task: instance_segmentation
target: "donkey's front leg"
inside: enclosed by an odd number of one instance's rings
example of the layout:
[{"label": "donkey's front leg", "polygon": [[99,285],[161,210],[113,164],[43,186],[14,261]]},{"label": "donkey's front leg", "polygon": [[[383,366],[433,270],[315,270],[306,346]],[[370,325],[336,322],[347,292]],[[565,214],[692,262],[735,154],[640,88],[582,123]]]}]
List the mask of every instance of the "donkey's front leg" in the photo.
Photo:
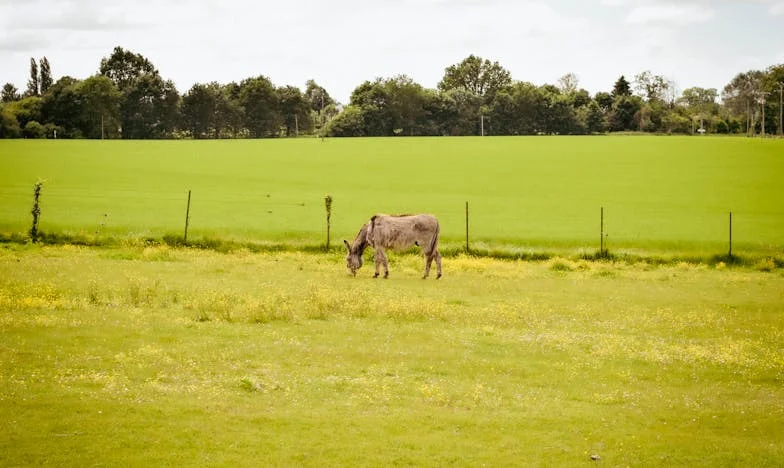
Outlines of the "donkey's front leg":
[{"label": "donkey's front leg", "polygon": [[377,247],[375,254],[374,253],[375,271],[374,278],[377,278],[379,275],[379,267],[383,264],[385,275],[384,273],[384,278],[388,278],[388,260],[386,255],[383,249]]}]

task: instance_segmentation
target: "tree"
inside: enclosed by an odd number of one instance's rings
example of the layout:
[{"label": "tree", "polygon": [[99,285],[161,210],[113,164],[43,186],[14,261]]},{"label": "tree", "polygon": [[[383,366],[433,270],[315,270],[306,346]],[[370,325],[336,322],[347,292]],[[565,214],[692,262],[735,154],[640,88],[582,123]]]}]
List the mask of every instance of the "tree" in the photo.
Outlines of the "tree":
[{"label": "tree", "polygon": [[79,80],[68,76],[64,76],[51,86],[47,93],[41,99],[41,112],[42,116],[40,121],[43,123],[51,123],[64,129],[64,135],[62,131],[60,137],[78,137],[82,136],[79,126],[82,114],[82,106],[81,97],[77,92],[77,87]]},{"label": "tree", "polygon": [[46,93],[48,89],[52,86],[53,82],[50,65],[48,59],[44,56],[40,61],[40,72],[39,86],[40,94],[42,95]]},{"label": "tree", "polygon": [[219,125],[217,121],[218,117],[218,103],[219,97],[222,93],[220,87],[217,83],[203,84],[198,83],[193,85],[189,91],[183,95],[181,111],[183,128],[189,131],[194,138],[199,138],[218,137],[220,130]]},{"label": "tree", "polygon": [[138,78],[144,75],[158,75],[158,72],[151,62],[140,54],[125,50],[119,46],[115,47],[111,55],[102,59],[100,65],[100,74],[107,76],[117,87],[121,92],[125,92],[134,82]]},{"label": "tree", "polygon": [[304,95],[312,110],[321,114],[324,110],[327,107],[335,104],[335,102],[324,88],[317,84],[314,80],[311,79],[306,82],[306,89]]},{"label": "tree", "polygon": [[662,76],[652,74],[648,69],[635,76],[635,89],[640,97],[644,98],[649,102],[664,102],[669,86],[669,81]]},{"label": "tree", "polygon": [[559,78],[557,86],[563,94],[570,94],[576,91],[579,81],[577,77],[574,73],[568,73]]},{"label": "tree", "polygon": [[111,55],[101,60],[100,73],[110,79],[122,94],[122,101],[120,107],[122,138],[168,138],[176,127],[179,117],[179,95],[172,81],[162,79],[157,70],[149,60],[140,54],[125,50],[116,46]]},{"label": "tree", "polygon": [[498,93],[490,109],[489,115],[493,124],[492,131],[499,134],[520,135],[528,135],[546,132],[550,131],[547,113],[551,104],[552,90],[543,87],[539,87],[527,82],[517,82]]},{"label": "tree", "polygon": [[8,109],[0,105],[0,138],[18,138],[21,134],[21,129],[15,115]]},{"label": "tree", "polygon": [[298,87],[290,86],[278,87],[276,91],[278,99],[278,110],[286,136],[290,136],[293,134],[299,134],[300,131],[307,131],[311,126],[311,119],[309,118],[310,104]]},{"label": "tree", "polygon": [[30,78],[27,84],[27,89],[25,93],[25,97],[38,96],[40,95],[39,90],[40,90],[39,77],[38,67],[37,63],[34,58],[30,58]]},{"label": "tree", "polygon": [[754,132],[756,112],[762,92],[762,85],[764,73],[758,70],[751,70],[746,72],[737,74],[724,88],[722,95],[722,99],[729,110],[736,115],[741,115],[746,114],[746,130],[750,135]]},{"label": "tree", "polygon": [[247,136],[247,131],[244,126],[244,110],[239,101],[240,86],[233,82],[221,87],[221,92],[218,98],[217,104],[216,129],[216,137],[224,137],[228,136],[232,137],[243,136]]},{"label": "tree", "polygon": [[766,71],[765,85],[765,90],[771,98],[772,108],[776,123],[776,131],[779,136],[784,135],[784,64],[780,64],[769,67]]},{"label": "tree", "polygon": [[0,102],[7,103],[19,100],[21,97],[18,92],[17,88],[11,83],[6,83],[3,87],[0,96]]},{"label": "tree", "polygon": [[112,81],[104,75],[98,74],[87,78],[76,85],[75,91],[80,103],[79,129],[86,138],[116,138],[119,134],[120,124],[120,107],[122,99],[122,95]]},{"label": "tree", "polygon": [[505,69],[497,62],[492,62],[470,54],[468,57],[458,64],[447,67],[444,76],[438,85],[438,89],[445,91],[456,89],[464,89],[482,98],[484,103],[490,103],[497,92],[512,83],[510,72]]},{"label": "tree", "polygon": [[130,139],[168,138],[176,127],[178,121],[179,105],[179,95],[172,81],[164,81],[158,74],[144,74],[136,78],[124,94],[124,98],[120,108],[120,113],[122,121],[122,138]]},{"label": "tree", "polygon": [[718,96],[718,91],[714,88],[707,89],[698,87],[692,87],[684,90],[678,102],[691,117],[693,121],[699,120],[701,125],[700,128],[703,128],[703,122],[711,116],[717,113],[718,107],[716,100]]},{"label": "tree", "polygon": [[250,137],[255,138],[274,136],[278,134],[281,122],[277,110],[277,97],[274,86],[268,78],[263,76],[244,80],[240,83],[238,101],[243,108],[245,120],[244,126],[248,131]]},{"label": "tree", "polygon": [[588,105],[580,109],[582,112],[581,117],[584,122],[584,126],[587,133],[603,133],[606,129],[606,123],[604,113],[597,101],[592,100]]},{"label": "tree", "polygon": [[4,109],[10,112],[16,119],[20,128],[24,128],[28,122],[33,121],[41,122],[42,118],[42,99],[37,96],[30,96],[4,105]]},{"label": "tree", "polygon": [[384,81],[384,85],[390,98],[389,107],[390,115],[394,134],[417,135],[423,134],[420,127],[424,127],[423,123],[424,115],[424,91],[421,85],[417,84],[409,77],[405,75],[400,75]]},{"label": "tree", "polygon": [[609,127],[611,131],[618,131],[637,130],[639,126],[635,119],[642,106],[640,98],[629,95],[620,95],[614,99],[613,105],[608,118]]},{"label": "tree", "polygon": [[390,108],[390,100],[389,91],[380,77],[372,82],[366,81],[361,84],[351,93],[350,104],[360,109],[364,124],[364,134],[368,136],[391,136],[393,133],[393,123]]},{"label": "tree", "polygon": [[613,97],[610,93],[604,92],[597,92],[594,99],[599,106],[603,112],[609,112],[612,107],[613,101]]},{"label": "tree", "polygon": [[621,75],[614,85],[611,95],[613,99],[617,98],[621,96],[631,96],[631,90],[630,85],[623,75]]},{"label": "tree", "polygon": [[327,123],[325,130],[325,134],[331,136],[353,137],[365,136],[365,125],[363,113],[361,108],[355,105],[350,104],[340,113]]}]

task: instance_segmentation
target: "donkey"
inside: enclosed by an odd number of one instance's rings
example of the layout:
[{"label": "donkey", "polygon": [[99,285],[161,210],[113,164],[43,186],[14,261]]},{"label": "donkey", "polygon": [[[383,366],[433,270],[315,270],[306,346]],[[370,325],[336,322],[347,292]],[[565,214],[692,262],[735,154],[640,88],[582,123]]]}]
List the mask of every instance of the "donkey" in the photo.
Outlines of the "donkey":
[{"label": "donkey", "polygon": [[438,221],[433,215],[425,214],[391,216],[378,214],[371,218],[369,222],[363,225],[352,245],[343,240],[348,252],[346,259],[348,268],[355,277],[356,271],[363,266],[362,256],[368,245],[374,249],[375,271],[374,278],[379,277],[379,268],[382,264],[384,268],[384,278],[388,278],[388,259],[384,249],[405,250],[415,245],[422,248],[425,264],[423,280],[429,276],[431,265],[434,259],[437,267],[437,279],[442,277],[441,256],[438,250],[438,240],[440,229]]}]

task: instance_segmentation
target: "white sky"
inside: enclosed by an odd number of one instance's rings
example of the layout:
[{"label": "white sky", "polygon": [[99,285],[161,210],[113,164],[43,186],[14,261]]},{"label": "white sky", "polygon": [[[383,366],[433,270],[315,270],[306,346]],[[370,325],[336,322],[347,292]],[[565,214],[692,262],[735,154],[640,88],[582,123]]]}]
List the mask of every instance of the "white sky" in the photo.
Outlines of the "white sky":
[{"label": "white sky", "polygon": [[579,85],[592,93],[609,90],[621,73],[630,80],[644,69],[674,80],[680,90],[694,86],[722,89],[737,73],[784,63],[784,0],[569,0],[547,1],[481,0],[216,0],[0,0],[0,83],[11,82],[24,91],[29,74],[29,57],[48,57],[55,80],[64,75],[82,79],[98,72],[99,62],[118,45],[147,57],[184,94],[195,82],[231,82],[258,75],[268,76],[274,84],[304,87],[306,80],[313,78],[336,99],[347,104],[352,90],[364,81],[405,73],[425,87],[435,88],[446,68],[472,54],[496,61],[509,70],[515,80],[555,84],[560,76],[572,72],[579,77]]}]

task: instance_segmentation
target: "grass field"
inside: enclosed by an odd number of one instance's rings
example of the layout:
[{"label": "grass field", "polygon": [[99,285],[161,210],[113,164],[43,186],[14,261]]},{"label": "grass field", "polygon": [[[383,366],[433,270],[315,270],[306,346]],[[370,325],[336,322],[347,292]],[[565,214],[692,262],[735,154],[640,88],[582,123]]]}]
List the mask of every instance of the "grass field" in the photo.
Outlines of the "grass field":
[{"label": "grass field", "polygon": [[368,270],[351,279],[339,254],[219,252],[138,245],[108,248],[3,244],[0,253],[0,466],[44,465],[251,466],[380,466],[401,465],[578,466],[596,459],[609,466],[778,466],[784,458],[784,315],[784,276],[780,270],[682,264],[663,266],[554,259],[547,262],[516,262],[458,256],[446,260],[444,279],[420,281],[421,258],[394,255],[390,280],[372,280]]},{"label": "grass field", "polygon": [[606,239],[611,250],[668,253],[722,254],[728,250],[728,212],[733,210],[735,251],[770,257],[781,255],[784,229],[784,186],[784,140],[637,136],[599,137],[326,139],[215,141],[0,141],[0,233],[25,233],[29,228],[33,184],[40,178],[45,180],[40,228],[45,232],[128,238],[182,236],[188,189],[192,190],[190,236],[245,241],[323,244],[326,227],[323,198],[327,194],[334,196],[332,239],[352,238],[363,222],[376,212],[432,212],[440,218],[444,244],[463,246],[465,234],[465,201],[470,202],[470,230],[473,246],[510,246],[520,249],[566,251],[599,249],[599,208],[604,206]]}]

